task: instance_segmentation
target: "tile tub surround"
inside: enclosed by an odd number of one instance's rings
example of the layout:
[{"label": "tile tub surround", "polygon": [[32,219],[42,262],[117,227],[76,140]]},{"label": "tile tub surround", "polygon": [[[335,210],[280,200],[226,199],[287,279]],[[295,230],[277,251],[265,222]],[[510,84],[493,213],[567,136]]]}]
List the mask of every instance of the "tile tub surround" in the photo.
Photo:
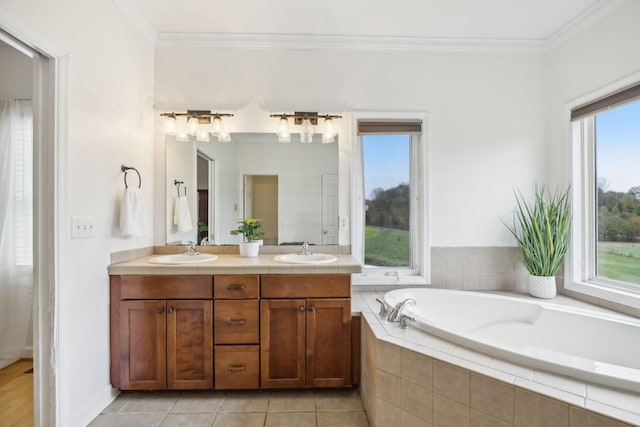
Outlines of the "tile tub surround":
[{"label": "tile tub surround", "polygon": [[336,426],[369,427],[358,392],[351,390],[329,391],[308,391],[302,392],[292,391],[246,392],[182,392],[122,393],[89,424],[90,427],[174,426],[207,427],[332,427]]},{"label": "tile tub surround", "polygon": [[[378,304],[374,301],[384,293],[362,292],[352,296],[353,310],[362,309],[362,364],[361,397],[371,425],[381,427],[390,425],[411,426],[415,425],[434,426],[545,426],[571,427],[594,426],[640,426],[640,394],[610,389],[542,371],[535,370],[481,354],[412,328],[404,331],[377,316]],[[559,296],[558,301],[573,305],[584,304]]]}]

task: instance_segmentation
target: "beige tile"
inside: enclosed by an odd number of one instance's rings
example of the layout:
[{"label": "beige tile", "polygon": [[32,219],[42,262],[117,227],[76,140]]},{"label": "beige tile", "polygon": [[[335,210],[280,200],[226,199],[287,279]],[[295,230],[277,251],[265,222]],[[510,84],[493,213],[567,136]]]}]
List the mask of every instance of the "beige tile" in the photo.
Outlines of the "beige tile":
[{"label": "beige tile", "polygon": [[375,419],[373,425],[375,427],[390,427],[397,426],[398,422],[401,418],[401,409],[381,399],[376,399],[376,408]]},{"label": "beige tile", "polygon": [[236,392],[227,392],[223,402],[219,409],[220,412],[266,412],[269,404],[268,394],[243,392],[238,393]]},{"label": "beige tile", "polygon": [[215,413],[220,407],[224,399],[224,393],[220,392],[186,392],[181,394],[171,409],[170,413]]},{"label": "beige tile", "polygon": [[454,400],[467,406],[469,405],[470,381],[469,371],[465,369],[437,360],[433,360],[433,391],[441,395]]},{"label": "beige tile", "polygon": [[128,396],[125,394],[119,394],[121,395],[117,396],[115,400],[105,408],[103,409],[102,414],[115,413],[119,412],[128,402],[129,400]]},{"label": "beige tile", "polygon": [[269,404],[268,411],[271,412],[294,411],[316,411],[316,394],[312,391],[295,392],[289,391],[275,391],[269,393]]},{"label": "beige tile", "polygon": [[265,427],[316,427],[316,411],[310,412],[271,412],[267,414]]},{"label": "beige tile", "polygon": [[355,412],[318,412],[317,415],[318,427],[359,427],[370,427],[364,411],[357,411]]},{"label": "beige tile", "polygon": [[402,398],[400,407],[404,411],[425,421],[430,423],[432,422],[433,410],[432,402],[433,402],[432,392],[414,384],[405,382],[402,386]]},{"label": "beige tile", "polygon": [[518,427],[569,427],[569,411],[568,404],[520,388],[516,388],[515,425]]},{"label": "beige tile", "polygon": [[470,373],[470,396],[471,402],[470,407],[510,424],[514,423],[515,405],[515,386],[481,375],[474,373]]},{"label": "beige tile", "polygon": [[362,411],[363,407],[358,391],[348,390],[342,391],[320,391],[316,392],[316,405],[318,411]]},{"label": "beige tile", "polygon": [[396,406],[400,406],[402,391],[402,380],[381,370],[378,369],[376,374],[377,376],[376,393],[377,397],[385,400]]},{"label": "beige tile", "polygon": [[382,341],[378,341],[377,346],[377,367],[382,370],[399,378],[401,377],[401,347]]},{"label": "beige tile", "polygon": [[402,410],[400,426],[405,427],[432,427],[432,424],[427,422],[408,413]]},{"label": "beige tile", "polygon": [[210,427],[214,419],[215,414],[209,414],[192,413],[188,414],[168,414],[164,419],[160,425],[160,427],[180,427],[184,426],[195,427]]},{"label": "beige tile", "polygon": [[512,427],[514,424],[506,423],[481,412],[477,411],[473,409],[470,409],[470,427]]},{"label": "beige tile", "polygon": [[447,398],[437,394],[433,394],[433,423],[434,427],[469,427],[469,407]]},{"label": "beige tile", "polygon": [[428,390],[432,390],[432,372],[433,360],[429,357],[407,349],[402,349],[402,380],[413,383]]},{"label": "beige tile", "polygon": [[263,413],[218,413],[212,426],[213,427],[262,427],[265,421],[266,413],[262,412]]},{"label": "beige tile", "polygon": [[631,425],[626,423],[609,418],[586,410],[581,408],[573,407],[570,408],[570,427],[631,427]]},{"label": "beige tile", "polygon": [[165,416],[165,413],[147,413],[145,414],[105,414],[97,416],[89,425],[89,427],[155,427],[159,426]]},{"label": "beige tile", "polygon": [[127,404],[121,409],[120,413],[166,413],[170,411],[179,397],[179,393],[135,393],[130,395]]}]

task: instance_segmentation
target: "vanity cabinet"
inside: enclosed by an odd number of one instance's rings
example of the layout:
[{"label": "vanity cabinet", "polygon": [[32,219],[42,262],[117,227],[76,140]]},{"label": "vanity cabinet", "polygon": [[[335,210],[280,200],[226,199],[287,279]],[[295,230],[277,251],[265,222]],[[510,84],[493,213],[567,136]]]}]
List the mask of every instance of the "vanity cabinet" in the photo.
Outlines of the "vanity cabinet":
[{"label": "vanity cabinet", "polygon": [[260,326],[261,388],[345,387],[351,386],[351,319],[350,296],[350,276],[343,274],[309,275],[263,275],[261,279]]},{"label": "vanity cabinet", "polygon": [[259,275],[215,275],[214,280],[214,333],[215,355],[215,389],[259,389]]},{"label": "vanity cabinet", "polygon": [[127,275],[111,277],[111,379],[114,386],[126,390],[195,389],[213,389],[213,329],[212,276],[151,276]]}]

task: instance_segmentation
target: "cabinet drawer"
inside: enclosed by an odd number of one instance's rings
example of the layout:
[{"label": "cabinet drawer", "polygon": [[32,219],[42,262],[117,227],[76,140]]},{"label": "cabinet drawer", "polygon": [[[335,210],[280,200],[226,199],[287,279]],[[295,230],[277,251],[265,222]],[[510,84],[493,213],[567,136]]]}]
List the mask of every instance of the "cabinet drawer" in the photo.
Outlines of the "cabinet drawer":
[{"label": "cabinet drawer", "polygon": [[257,389],[259,386],[259,347],[256,345],[238,346],[215,346],[215,389]]},{"label": "cabinet drawer", "polygon": [[215,300],[214,305],[214,344],[257,344],[259,341],[259,305],[258,300]]},{"label": "cabinet drawer", "polygon": [[319,274],[297,275],[262,275],[261,280],[261,298],[349,298],[351,294],[349,274]]},{"label": "cabinet drawer", "polygon": [[127,299],[212,299],[212,276],[208,275],[184,275],[180,276],[158,275],[123,275],[121,278],[121,291],[120,298],[124,300]]},{"label": "cabinet drawer", "polygon": [[216,275],[214,278],[214,295],[216,299],[248,299],[259,298],[259,275]]}]

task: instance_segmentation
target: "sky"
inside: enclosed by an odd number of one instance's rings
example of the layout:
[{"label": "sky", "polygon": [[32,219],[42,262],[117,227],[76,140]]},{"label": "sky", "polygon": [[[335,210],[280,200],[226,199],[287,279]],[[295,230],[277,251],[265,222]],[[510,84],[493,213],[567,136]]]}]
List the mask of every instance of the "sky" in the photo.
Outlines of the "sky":
[{"label": "sky", "polygon": [[605,191],[627,192],[631,187],[640,186],[640,100],[634,102],[596,115],[596,156],[598,180],[605,177],[607,184]]},{"label": "sky", "polygon": [[410,179],[410,135],[368,135],[363,137],[363,144],[364,174],[365,198],[370,199],[374,189],[379,188],[388,189],[396,186],[402,183],[409,183]]}]

